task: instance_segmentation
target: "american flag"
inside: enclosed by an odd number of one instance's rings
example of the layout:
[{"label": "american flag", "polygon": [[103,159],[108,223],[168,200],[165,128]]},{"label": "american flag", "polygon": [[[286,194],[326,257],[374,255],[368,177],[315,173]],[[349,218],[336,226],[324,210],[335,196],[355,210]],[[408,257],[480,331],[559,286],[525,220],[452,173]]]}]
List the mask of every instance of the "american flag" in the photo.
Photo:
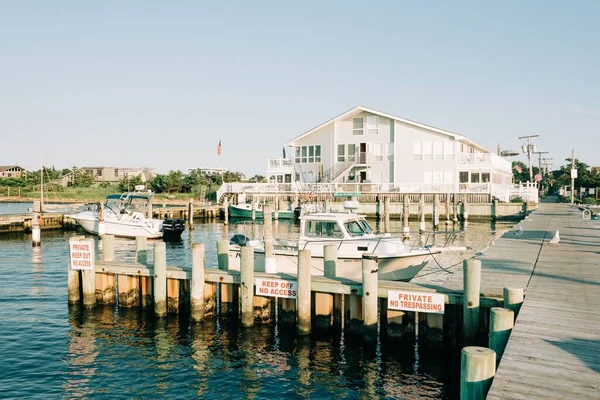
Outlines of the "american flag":
[{"label": "american flag", "polygon": [[517,163],[514,167],[514,168],[518,173],[522,173],[522,169],[520,165],[518,164]]},{"label": "american flag", "polygon": [[220,140],[217,147],[217,153],[220,157],[222,151],[222,147],[221,140]]}]

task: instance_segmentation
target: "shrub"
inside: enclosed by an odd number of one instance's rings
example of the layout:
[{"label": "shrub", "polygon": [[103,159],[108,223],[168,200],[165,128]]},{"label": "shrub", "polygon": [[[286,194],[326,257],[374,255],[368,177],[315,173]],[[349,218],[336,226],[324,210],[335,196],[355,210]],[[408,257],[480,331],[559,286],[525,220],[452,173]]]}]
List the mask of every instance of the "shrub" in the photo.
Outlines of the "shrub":
[{"label": "shrub", "polygon": [[524,203],[524,200],[520,197],[516,197],[512,199],[509,201],[512,203]]},{"label": "shrub", "polygon": [[593,197],[587,197],[582,200],[582,204],[592,205],[596,205],[597,202],[596,201]]}]

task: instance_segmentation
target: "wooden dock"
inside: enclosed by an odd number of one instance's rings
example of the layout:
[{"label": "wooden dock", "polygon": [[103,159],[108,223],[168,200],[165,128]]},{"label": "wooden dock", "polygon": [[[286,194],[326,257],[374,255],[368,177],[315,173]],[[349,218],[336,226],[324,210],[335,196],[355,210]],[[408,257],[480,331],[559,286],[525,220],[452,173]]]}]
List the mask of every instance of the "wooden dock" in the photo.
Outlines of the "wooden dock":
[{"label": "wooden dock", "polygon": [[[530,216],[529,221],[523,222],[523,237],[529,237],[530,252],[523,253],[520,247],[511,246],[499,254],[496,248],[486,256],[493,255],[494,262],[518,256],[526,258],[509,263],[497,277],[500,281],[509,277],[515,282],[526,282],[526,296],[488,395],[488,399],[600,399],[600,221],[584,220],[579,209],[566,204],[542,203],[537,211]],[[560,233],[560,243],[556,246],[548,245],[557,229]],[[531,268],[533,263],[533,274],[529,277],[526,271]]]}]

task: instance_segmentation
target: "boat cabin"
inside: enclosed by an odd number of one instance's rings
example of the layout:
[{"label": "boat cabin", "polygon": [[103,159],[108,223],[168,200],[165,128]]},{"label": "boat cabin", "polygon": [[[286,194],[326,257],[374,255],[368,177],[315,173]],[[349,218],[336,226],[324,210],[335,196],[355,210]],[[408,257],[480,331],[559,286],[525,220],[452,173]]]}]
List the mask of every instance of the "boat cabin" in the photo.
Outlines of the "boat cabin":
[{"label": "boat cabin", "polygon": [[300,218],[300,240],[310,241],[319,240],[328,240],[355,239],[367,237],[375,237],[375,232],[362,215],[346,213],[317,213],[305,215]]},{"label": "boat cabin", "polygon": [[149,205],[151,204],[152,197],[152,193],[138,192],[125,192],[127,193],[108,195],[106,198],[105,207],[111,210],[117,214],[121,214],[129,212],[139,212],[145,215],[149,209]]}]

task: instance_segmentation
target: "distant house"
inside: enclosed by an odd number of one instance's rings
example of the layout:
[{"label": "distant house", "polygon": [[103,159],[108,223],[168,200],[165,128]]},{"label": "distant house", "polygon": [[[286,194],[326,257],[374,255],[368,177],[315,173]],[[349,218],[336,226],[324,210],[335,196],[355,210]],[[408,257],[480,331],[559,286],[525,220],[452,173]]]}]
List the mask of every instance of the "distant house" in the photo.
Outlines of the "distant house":
[{"label": "distant house", "polygon": [[26,176],[27,172],[26,169],[23,168],[17,165],[9,165],[7,166],[0,166],[0,179],[5,178],[21,178],[22,176]]},{"label": "distant house", "polygon": [[[115,167],[93,166],[78,167],[77,170],[82,170],[91,175],[93,179],[94,184],[108,183],[113,184],[119,183],[123,178],[127,177],[131,178],[137,176],[141,177],[142,182],[147,182],[153,180],[156,174],[154,169],[139,167],[141,168],[125,168]],[[72,172],[58,179],[52,181],[64,187],[71,186],[73,183],[74,173]]]},{"label": "distant house", "polygon": [[189,171],[197,171],[202,175],[208,176],[221,175],[228,171],[228,169],[222,168],[190,168]]}]

